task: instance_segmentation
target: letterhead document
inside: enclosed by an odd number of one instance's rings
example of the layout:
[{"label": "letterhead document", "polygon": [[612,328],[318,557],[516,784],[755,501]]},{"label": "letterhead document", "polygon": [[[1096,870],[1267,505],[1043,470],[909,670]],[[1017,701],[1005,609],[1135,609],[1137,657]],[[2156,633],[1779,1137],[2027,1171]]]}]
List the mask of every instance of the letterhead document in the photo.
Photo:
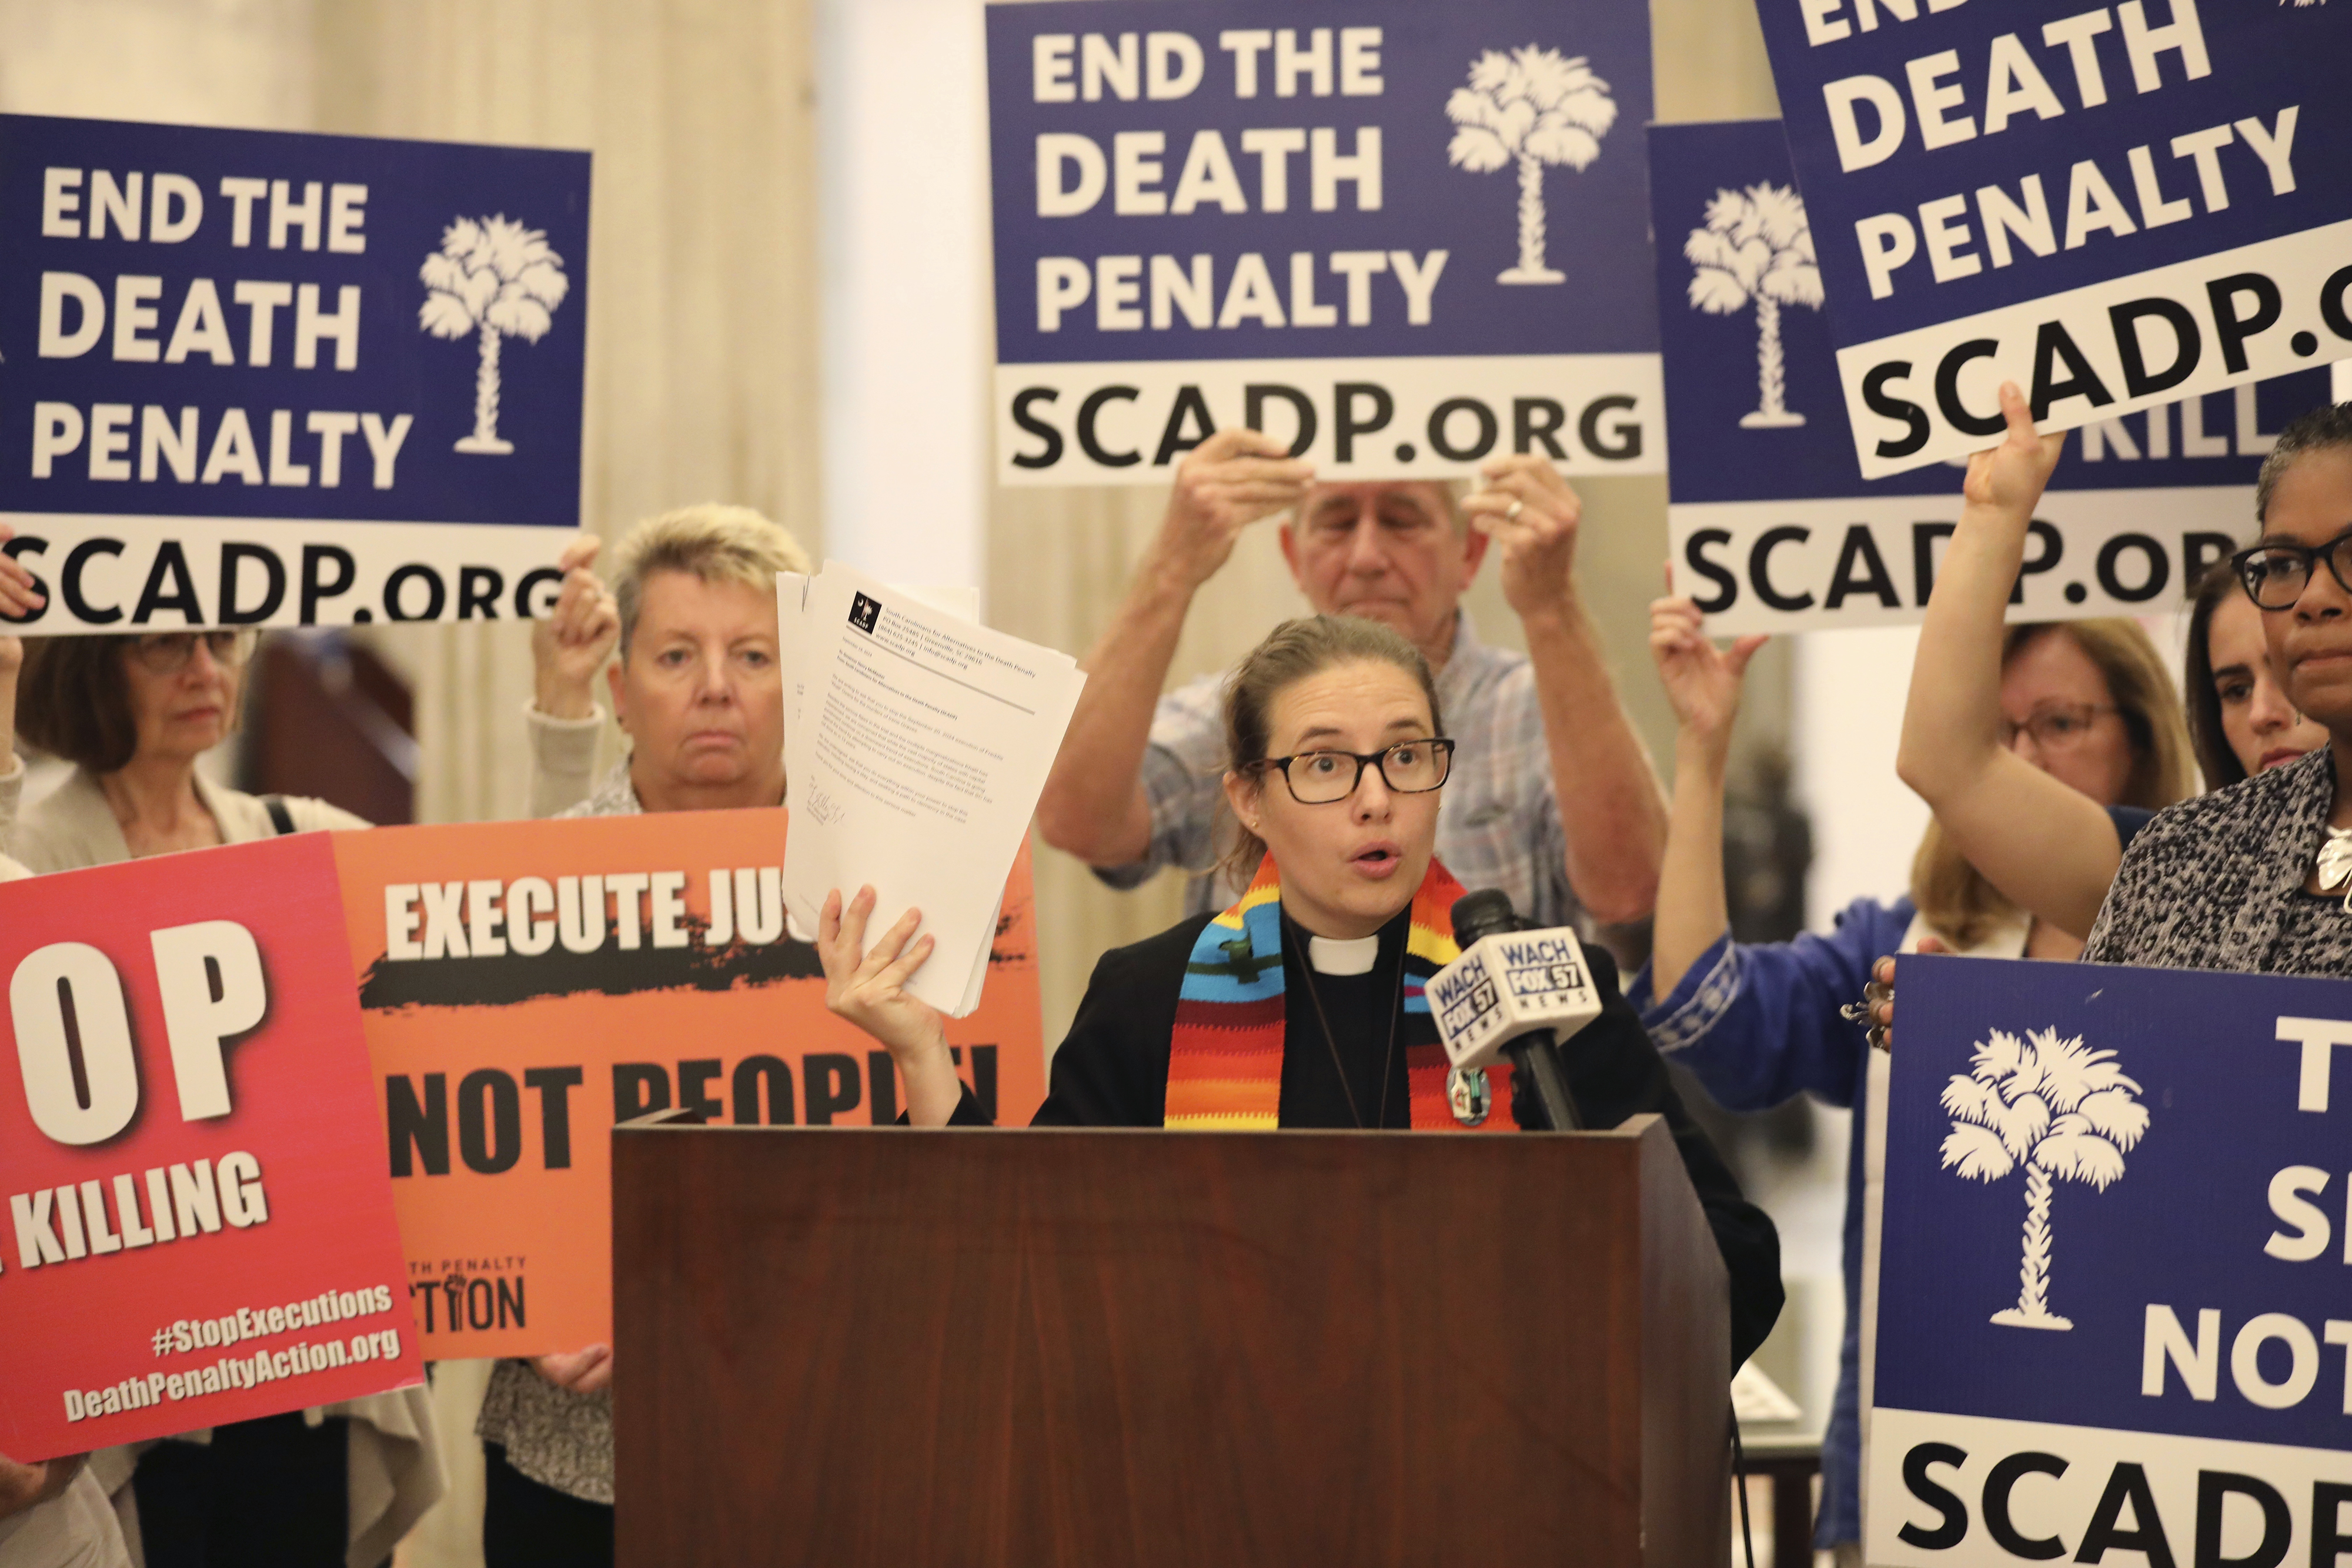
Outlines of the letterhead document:
[{"label": "letterhead document", "polygon": [[782,880],[789,912],[803,928],[814,931],[826,894],[873,884],[878,897],[869,936],[877,935],[911,905],[938,946],[908,989],[950,1016],[965,1017],[978,1005],[1003,891],[1085,678],[1068,656],[993,631],[929,602],[926,591],[894,588],[835,561],[806,583],[799,625],[787,639],[800,699],[788,712],[788,789],[793,811]]},{"label": "letterhead document", "polygon": [[[794,782],[802,776],[803,758],[799,748],[803,739],[802,706],[808,684],[810,663],[803,654],[799,640],[803,626],[811,578],[797,572],[777,572],[779,613],[779,653],[784,666],[786,809],[798,805]],[[981,615],[979,590],[967,585],[915,585],[894,590],[913,597],[918,602],[975,623]]]}]

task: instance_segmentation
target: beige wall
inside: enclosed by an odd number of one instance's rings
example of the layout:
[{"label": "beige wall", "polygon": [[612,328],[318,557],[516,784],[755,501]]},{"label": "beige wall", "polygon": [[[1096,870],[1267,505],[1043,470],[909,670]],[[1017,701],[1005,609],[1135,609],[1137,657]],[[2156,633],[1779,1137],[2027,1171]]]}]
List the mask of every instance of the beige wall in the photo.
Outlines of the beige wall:
[{"label": "beige wall", "polygon": [[284,130],[308,129],[313,106],[308,0],[0,0],[0,111]]}]

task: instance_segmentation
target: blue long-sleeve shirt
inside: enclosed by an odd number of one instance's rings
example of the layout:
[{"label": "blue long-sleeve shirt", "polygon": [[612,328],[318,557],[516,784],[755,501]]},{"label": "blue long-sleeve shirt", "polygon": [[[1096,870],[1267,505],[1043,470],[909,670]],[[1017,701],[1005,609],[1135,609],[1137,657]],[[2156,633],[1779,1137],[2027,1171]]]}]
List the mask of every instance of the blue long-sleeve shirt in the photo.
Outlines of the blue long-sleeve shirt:
[{"label": "blue long-sleeve shirt", "polygon": [[[1818,1551],[1859,1539],[1859,1367],[1866,1121],[1861,1103],[1868,1083],[1866,1029],[1840,1016],[1842,1008],[1861,998],[1877,959],[1897,953],[1916,913],[1908,896],[1890,904],[1861,898],[1839,914],[1829,936],[1804,934],[1789,943],[1736,944],[1727,933],[1700,956],[1666,998],[1655,998],[1646,965],[1625,993],[1662,1055],[1689,1070],[1721,1105],[1731,1111],[1766,1110],[1803,1092],[1854,1112],[1848,1152],[1847,1200],[1842,1239],[1844,1311],[1839,1376],[1822,1449],[1823,1489],[1814,1542]],[[2154,813],[2133,806],[2106,808],[2122,849]]]},{"label": "blue long-sleeve shirt", "polygon": [[[1867,1082],[1867,1041],[1864,1027],[1841,1018],[1840,1009],[1860,998],[1877,958],[1897,952],[1916,912],[1907,896],[1891,904],[1859,899],[1840,914],[1830,936],[1803,935],[1786,944],[1735,944],[1726,933],[1694,963],[1667,998],[1655,998],[1646,966],[1627,994],[1661,1053],[1689,1070],[1725,1109],[1761,1111],[1809,1092],[1829,1104],[1859,1110]],[[1837,1385],[1822,1453],[1823,1491],[1814,1540],[1817,1550],[1859,1539],[1859,1364],[1864,1167],[1864,1117],[1855,1115],[1850,1142],[1842,1251],[1845,1310]]]}]

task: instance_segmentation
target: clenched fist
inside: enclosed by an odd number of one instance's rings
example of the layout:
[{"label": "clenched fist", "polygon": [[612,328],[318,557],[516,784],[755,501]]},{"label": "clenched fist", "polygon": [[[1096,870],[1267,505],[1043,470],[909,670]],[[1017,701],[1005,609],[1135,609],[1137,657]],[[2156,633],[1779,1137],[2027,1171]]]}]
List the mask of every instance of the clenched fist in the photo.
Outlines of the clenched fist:
[{"label": "clenched fist", "polygon": [[585,534],[567,546],[558,563],[564,578],[551,616],[532,622],[532,638],[536,707],[550,717],[577,719],[590,717],[594,712],[593,683],[613,653],[620,633],[617,603],[593,569],[601,541]]}]

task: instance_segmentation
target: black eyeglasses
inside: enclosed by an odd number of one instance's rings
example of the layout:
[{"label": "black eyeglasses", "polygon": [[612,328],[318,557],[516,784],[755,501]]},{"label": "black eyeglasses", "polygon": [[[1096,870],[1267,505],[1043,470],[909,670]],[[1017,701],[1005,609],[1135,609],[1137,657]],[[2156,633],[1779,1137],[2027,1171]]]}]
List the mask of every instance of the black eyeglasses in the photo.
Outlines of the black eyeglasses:
[{"label": "black eyeglasses", "polygon": [[2260,609],[2275,612],[2292,609],[2310,581],[2316,562],[2324,559],[2338,585],[2352,594],[2352,580],[2347,580],[2344,554],[2345,546],[2352,543],[2352,529],[2347,529],[2316,548],[2278,542],[2258,545],[2231,557],[2241,584]]},{"label": "black eyeglasses", "polygon": [[2039,749],[2047,752],[2071,749],[2085,742],[2099,715],[2121,713],[2116,706],[2076,703],[2052,703],[2036,708],[2025,721],[2018,722],[2003,717],[2000,725],[2003,747],[2013,747],[2019,733],[2031,734]]},{"label": "black eyeglasses", "polygon": [[205,646],[216,664],[230,667],[241,666],[249,656],[259,634],[252,630],[219,631],[150,634],[138,637],[132,644],[133,653],[143,666],[155,674],[166,675],[178,674],[189,664],[199,643]]},{"label": "black eyeglasses", "polygon": [[1248,771],[1280,770],[1294,799],[1302,804],[1337,803],[1351,797],[1359,787],[1365,767],[1376,764],[1387,789],[1399,793],[1421,793],[1436,789],[1447,780],[1455,741],[1443,737],[1406,741],[1368,755],[1323,750],[1265,759],[1250,765]]}]

